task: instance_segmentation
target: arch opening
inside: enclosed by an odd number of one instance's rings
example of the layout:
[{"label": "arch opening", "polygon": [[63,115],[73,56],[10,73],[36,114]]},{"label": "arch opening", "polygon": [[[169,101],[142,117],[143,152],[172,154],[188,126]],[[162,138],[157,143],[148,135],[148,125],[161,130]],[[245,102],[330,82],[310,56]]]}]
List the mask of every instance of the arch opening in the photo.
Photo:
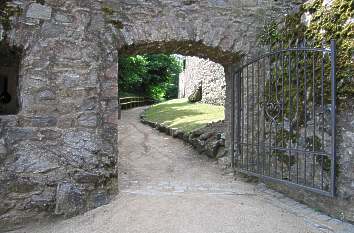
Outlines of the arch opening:
[{"label": "arch opening", "polygon": [[[184,64],[184,68],[179,78],[178,96],[181,102],[181,97],[185,100],[197,90],[200,83],[202,90],[202,98],[201,103],[217,106],[221,110],[216,110],[222,113],[222,117],[218,116],[208,124],[204,122],[199,126],[204,125],[200,128],[207,128],[206,131],[213,131],[216,127],[215,138],[210,138],[210,144],[212,140],[224,140],[221,144],[222,149],[211,152],[206,154],[210,157],[221,159],[226,162],[222,165],[227,165],[229,162],[227,150],[229,143],[228,130],[230,98],[228,97],[231,83],[230,81],[231,73],[229,67],[235,65],[240,61],[243,54],[226,51],[216,47],[207,46],[200,41],[171,41],[167,42],[161,41],[156,42],[126,45],[119,48],[119,62],[125,56],[134,56],[144,54],[177,54],[187,60]],[[190,70],[185,66],[195,65],[199,66]],[[195,76],[200,71],[196,80],[186,80]],[[176,120],[179,117],[174,117],[165,121],[168,122]],[[212,122],[211,127],[205,127]],[[118,87],[118,94],[122,90]],[[212,77],[204,77],[209,74]],[[173,101],[172,106],[177,105]],[[197,149],[199,145],[194,145]],[[182,105],[179,101],[178,106]],[[119,68],[118,74],[121,70]]]}]

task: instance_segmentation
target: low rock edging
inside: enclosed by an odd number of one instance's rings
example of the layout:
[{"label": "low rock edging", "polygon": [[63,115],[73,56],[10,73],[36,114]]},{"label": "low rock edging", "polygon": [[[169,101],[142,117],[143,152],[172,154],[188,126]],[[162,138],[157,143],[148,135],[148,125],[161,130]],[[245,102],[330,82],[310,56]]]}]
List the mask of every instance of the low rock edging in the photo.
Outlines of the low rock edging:
[{"label": "low rock edging", "polygon": [[231,162],[228,156],[227,150],[225,146],[225,122],[221,121],[209,123],[205,127],[195,130],[191,132],[185,132],[176,128],[170,127],[160,123],[154,122],[147,120],[143,112],[143,114],[140,117],[142,123],[147,125],[175,138],[178,138],[192,145],[200,154],[204,154],[211,158],[216,159],[219,165],[224,168],[228,168],[231,166]]}]

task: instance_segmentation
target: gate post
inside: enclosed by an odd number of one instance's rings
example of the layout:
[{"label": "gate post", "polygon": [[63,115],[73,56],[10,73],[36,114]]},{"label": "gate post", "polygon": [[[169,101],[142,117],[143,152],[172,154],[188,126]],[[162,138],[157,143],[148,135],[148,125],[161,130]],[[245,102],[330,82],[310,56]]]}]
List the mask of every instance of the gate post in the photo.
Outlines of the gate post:
[{"label": "gate post", "polygon": [[231,150],[231,164],[233,169],[235,169],[235,82],[235,77],[234,68],[233,66],[229,66],[229,72],[231,80],[231,128],[230,132]]},{"label": "gate post", "polygon": [[[237,112],[236,117],[236,126],[235,124],[236,129],[235,138],[235,142],[237,146],[236,150],[237,152],[236,157],[237,161],[241,153],[241,118],[242,108],[241,97],[242,89],[241,91],[242,85],[242,77],[241,73],[240,66],[237,66],[237,70],[234,72],[236,72],[234,76],[235,80],[235,91],[236,91],[235,111]],[[234,164],[234,168],[236,165],[237,164]],[[235,156],[234,154],[234,158],[235,160]]]},{"label": "gate post", "polygon": [[331,195],[335,197],[336,189],[336,137],[336,90],[336,46],[335,39],[334,41],[332,38],[330,47],[331,51],[331,81],[332,85],[331,92],[331,112],[332,138],[331,145],[332,149],[331,153],[332,153],[331,174]]},{"label": "gate post", "polygon": [[229,95],[230,101],[230,107],[229,105],[230,112],[227,112],[230,118],[230,124],[229,128],[230,138],[230,156],[232,168],[236,168],[235,145],[236,141],[236,145],[240,140],[240,135],[239,133],[240,129],[239,125],[241,124],[239,119],[240,115],[239,109],[240,111],[240,94],[239,96],[240,90],[240,76],[237,70],[238,64],[229,64],[225,68],[226,79],[230,79],[228,83],[230,83]]}]

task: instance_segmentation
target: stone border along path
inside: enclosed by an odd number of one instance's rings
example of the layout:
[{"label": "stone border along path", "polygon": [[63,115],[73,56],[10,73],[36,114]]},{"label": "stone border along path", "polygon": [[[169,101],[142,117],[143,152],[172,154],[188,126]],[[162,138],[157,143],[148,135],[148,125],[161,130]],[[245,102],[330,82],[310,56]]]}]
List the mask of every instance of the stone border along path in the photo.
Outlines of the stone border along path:
[{"label": "stone border along path", "polygon": [[[190,133],[185,132],[176,128],[170,127],[163,124],[147,120],[144,112],[149,108],[146,108],[140,115],[141,122],[166,134],[175,138],[178,138],[193,146],[195,150],[208,156],[211,158],[216,158],[218,162],[222,168],[230,168],[230,160],[227,155],[225,147],[225,130],[219,131],[221,133],[216,133],[214,130],[216,125],[220,124],[220,121],[207,124],[207,127],[205,127],[200,130],[195,130]],[[222,123],[223,127],[225,127],[225,123]]]},{"label": "stone border along path", "polygon": [[232,173],[228,173],[219,168],[215,161],[197,153],[192,147],[177,139],[167,136],[139,122],[139,115],[146,107],[142,107],[123,112],[119,127],[119,152],[119,178],[120,194],[109,204],[68,220],[60,220],[53,222],[40,222],[21,230],[13,231],[13,233],[140,233],[254,233],[308,233],[327,232],[350,233],[354,232],[353,226],[322,214],[266,188],[263,184],[255,185],[234,178]]}]

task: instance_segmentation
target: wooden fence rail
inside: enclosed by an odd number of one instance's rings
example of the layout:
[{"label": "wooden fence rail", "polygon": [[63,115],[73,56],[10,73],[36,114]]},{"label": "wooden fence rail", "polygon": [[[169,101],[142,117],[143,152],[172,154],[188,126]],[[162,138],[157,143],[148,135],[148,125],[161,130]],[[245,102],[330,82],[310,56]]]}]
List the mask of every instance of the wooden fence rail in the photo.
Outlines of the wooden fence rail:
[{"label": "wooden fence rail", "polygon": [[119,98],[119,119],[121,119],[121,110],[125,110],[137,107],[154,104],[155,102],[152,98],[148,97],[121,97],[123,98]]}]

